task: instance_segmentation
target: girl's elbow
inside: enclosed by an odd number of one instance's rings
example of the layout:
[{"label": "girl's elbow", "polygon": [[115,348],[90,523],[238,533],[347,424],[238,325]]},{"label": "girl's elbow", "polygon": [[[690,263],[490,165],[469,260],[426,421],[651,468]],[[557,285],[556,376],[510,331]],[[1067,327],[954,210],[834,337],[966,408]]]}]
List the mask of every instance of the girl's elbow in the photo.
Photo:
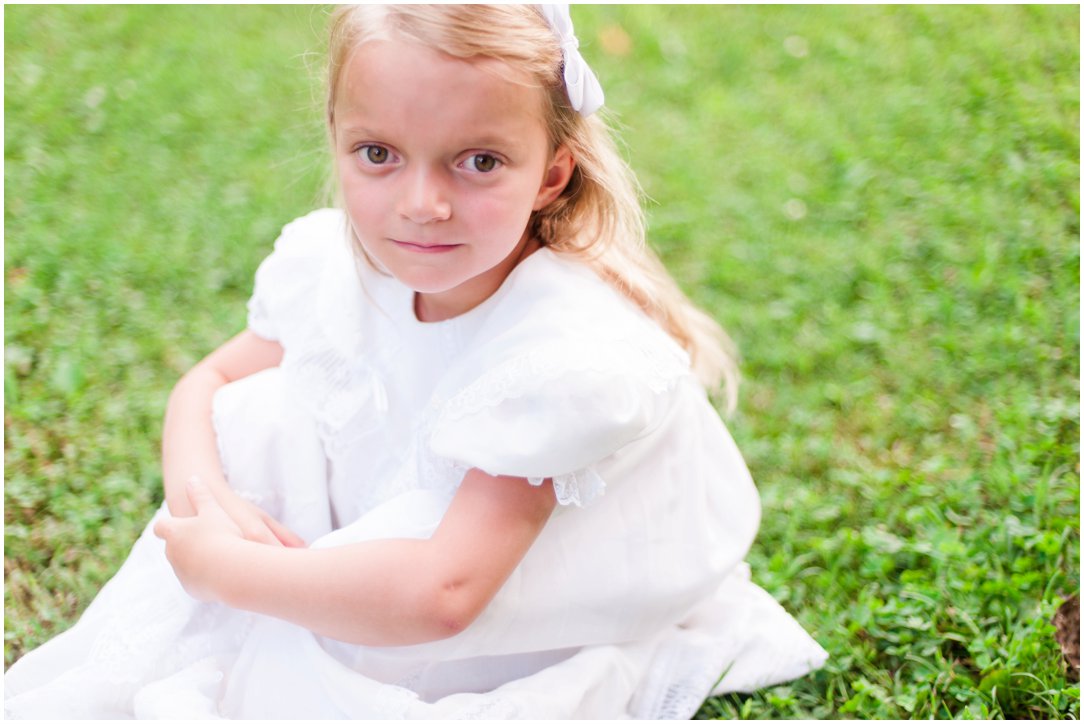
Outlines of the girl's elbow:
[{"label": "girl's elbow", "polygon": [[485,609],[488,599],[477,595],[467,586],[458,582],[423,584],[411,591],[410,597],[400,599],[383,613],[373,616],[371,612],[356,609],[342,621],[327,628],[311,627],[313,631],[347,643],[368,646],[405,646],[418,645],[449,638],[464,632]]},{"label": "girl's elbow", "polygon": [[460,581],[451,580],[441,583],[430,598],[430,605],[426,606],[425,626],[436,640],[452,637],[464,631],[475,621],[485,608],[491,597],[484,595],[475,588]]}]

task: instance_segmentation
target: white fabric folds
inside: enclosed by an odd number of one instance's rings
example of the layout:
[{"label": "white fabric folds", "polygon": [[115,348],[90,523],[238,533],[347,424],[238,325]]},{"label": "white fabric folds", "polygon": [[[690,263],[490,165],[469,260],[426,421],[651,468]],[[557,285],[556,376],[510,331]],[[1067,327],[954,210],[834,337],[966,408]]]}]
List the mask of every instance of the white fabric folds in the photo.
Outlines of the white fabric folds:
[{"label": "white fabric folds", "polygon": [[16,662],[5,675],[5,713],[11,718],[428,718],[689,718],[711,692],[747,691],[801,676],[824,663],[826,654],[789,614],[751,581],[744,559],[759,526],[758,496],[736,446],[688,366],[687,356],[661,330],[586,267],[543,248],[520,263],[491,298],[461,317],[429,325],[414,318],[412,291],[352,259],[343,212],[321,209],[287,226],[258,272],[249,328],[285,347],[282,364],[221,388],[214,401],[214,423],[229,484],[319,548],[381,538],[428,538],[437,527],[467,469],[525,478],[524,485],[552,479],[559,505],[532,547],[479,619],[457,637],[415,646],[374,648],[335,642],[285,622],[193,600],[180,587],[149,524],[127,561],[74,627]]}]

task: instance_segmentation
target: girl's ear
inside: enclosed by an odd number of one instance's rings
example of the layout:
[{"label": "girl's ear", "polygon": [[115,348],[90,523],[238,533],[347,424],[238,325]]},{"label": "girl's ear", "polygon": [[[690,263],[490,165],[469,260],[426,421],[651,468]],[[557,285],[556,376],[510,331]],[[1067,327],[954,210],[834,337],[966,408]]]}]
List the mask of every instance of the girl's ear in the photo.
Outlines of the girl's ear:
[{"label": "girl's ear", "polygon": [[540,210],[557,198],[570,181],[575,165],[575,161],[567,147],[562,145],[556,151],[545,173],[532,210]]}]

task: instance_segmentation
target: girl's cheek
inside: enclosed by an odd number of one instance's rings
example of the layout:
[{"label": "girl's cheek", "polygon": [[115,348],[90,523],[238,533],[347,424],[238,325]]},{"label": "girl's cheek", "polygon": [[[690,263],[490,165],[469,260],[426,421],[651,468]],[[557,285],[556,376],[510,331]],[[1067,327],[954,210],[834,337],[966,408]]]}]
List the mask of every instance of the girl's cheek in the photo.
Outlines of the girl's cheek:
[{"label": "girl's cheek", "polygon": [[469,208],[474,217],[483,219],[488,224],[518,224],[521,219],[525,221],[531,214],[534,197],[519,189],[508,189],[479,195],[461,202],[461,208]]}]

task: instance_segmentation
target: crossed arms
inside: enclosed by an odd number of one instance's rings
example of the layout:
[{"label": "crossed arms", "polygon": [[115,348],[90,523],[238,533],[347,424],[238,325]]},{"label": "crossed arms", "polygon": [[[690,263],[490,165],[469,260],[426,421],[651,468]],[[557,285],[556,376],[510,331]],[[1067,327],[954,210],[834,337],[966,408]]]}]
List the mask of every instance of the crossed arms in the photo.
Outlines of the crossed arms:
[{"label": "crossed arms", "polygon": [[173,517],[160,519],[154,532],[166,541],[166,554],[184,588],[194,597],[284,619],[314,632],[351,643],[379,646],[416,644],[447,637],[462,631],[482,612],[538,536],[556,504],[550,483],[533,487],[523,479],[489,475],[477,469],[469,470],[432,538],[375,540],[333,548],[309,549],[300,538],[252,504],[232,493],[222,472],[211,417],[211,399],[220,386],[281,362],[283,348],[246,330],[216,350],[185,375],[171,394],[163,434],[163,469],[167,504]]}]

